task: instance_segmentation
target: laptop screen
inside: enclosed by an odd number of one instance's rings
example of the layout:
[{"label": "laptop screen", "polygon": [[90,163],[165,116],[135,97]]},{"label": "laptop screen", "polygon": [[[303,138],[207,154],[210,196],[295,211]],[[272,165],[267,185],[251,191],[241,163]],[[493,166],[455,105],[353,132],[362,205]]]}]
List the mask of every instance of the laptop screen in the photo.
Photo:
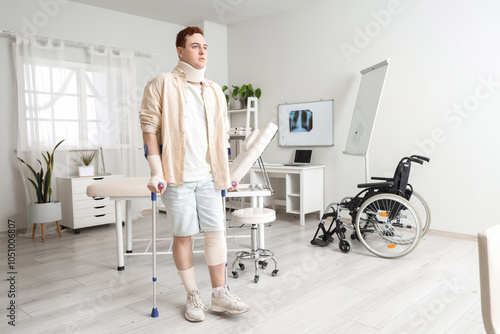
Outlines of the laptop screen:
[{"label": "laptop screen", "polygon": [[312,154],[312,150],[296,150],[295,153],[294,159],[294,163],[302,163],[309,164],[311,161]]}]

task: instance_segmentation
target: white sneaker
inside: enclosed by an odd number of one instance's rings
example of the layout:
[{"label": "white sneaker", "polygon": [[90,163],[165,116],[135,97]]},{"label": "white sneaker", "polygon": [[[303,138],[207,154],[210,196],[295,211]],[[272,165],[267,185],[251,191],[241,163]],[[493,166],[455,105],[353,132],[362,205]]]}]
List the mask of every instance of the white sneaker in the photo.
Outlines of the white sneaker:
[{"label": "white sneaker", "polygon": [[231,314],[240,314],[247,311],[251,308],[238,297],[225,288],[218,294],[220,295],[216,296],[212,292],[211,299],[211,307],[212,311],[217,312],[227,312]]},{"label": "white sneaker", "polygon": [[198,290],[192,290],[188,297],[187,297],[185,313],[185,318],[190,321],[195,322],[203,321],[205,317],[205,312],[207,309],[203,304],[201,300],[200,295]]}]

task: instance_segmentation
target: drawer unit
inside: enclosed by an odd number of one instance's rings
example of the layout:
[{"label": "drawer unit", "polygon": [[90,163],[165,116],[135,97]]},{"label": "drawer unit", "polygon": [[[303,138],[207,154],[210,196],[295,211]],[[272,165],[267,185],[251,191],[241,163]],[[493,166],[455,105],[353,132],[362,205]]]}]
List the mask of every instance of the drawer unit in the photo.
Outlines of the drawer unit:
[{"label": "drawer unit", "polygon": [[122,176],[120,175],[105,175],[92,177],[80,178],[76,176],[72,177],[60,177],[56,179],[57,187],[57,198],[61,201],[63,217],[61,223],[62,226],[73,229],[76,235],[80,229],[87,227],[106,224],[115,223],[115,203],[108,198],[100,197],[93,198],[87,196],[86,192],[87,186],[95,182],[101,181],[107,178]]}]

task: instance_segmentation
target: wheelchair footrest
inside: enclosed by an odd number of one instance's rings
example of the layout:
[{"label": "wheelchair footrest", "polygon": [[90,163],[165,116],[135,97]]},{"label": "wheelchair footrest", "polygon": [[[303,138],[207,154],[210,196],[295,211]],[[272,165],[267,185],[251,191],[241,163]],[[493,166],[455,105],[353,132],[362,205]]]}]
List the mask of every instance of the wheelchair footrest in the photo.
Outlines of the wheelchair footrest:
[{"label": "wheelchair footrest", "polygon": [[334,238],[332,237],[333,233],[328,233],[326,238],[325,235],[321,235],[317,237],[320,239],[326,241],[330,243],[334,241]]},{"label": "wheelchair footrest", "polygon": [[311,240],[311,244],[314,245],[320,246],[321,247],[325,247],[329,245],[330,243],[330,242],[322,240],[322,239],[317,238],[313,240]]}]

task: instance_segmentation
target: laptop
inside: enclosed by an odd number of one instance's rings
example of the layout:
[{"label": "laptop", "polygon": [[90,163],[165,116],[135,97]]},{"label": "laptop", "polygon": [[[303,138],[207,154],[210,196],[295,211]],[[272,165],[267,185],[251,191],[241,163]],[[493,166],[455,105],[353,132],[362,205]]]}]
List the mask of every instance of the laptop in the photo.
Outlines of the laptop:
[{"label": "laptop", "polygon": [[301,166],[310,165],[312,156],[312,150],[295,150],[294,158],[293,163],[289,164],[285,164],[285,166]]}]

